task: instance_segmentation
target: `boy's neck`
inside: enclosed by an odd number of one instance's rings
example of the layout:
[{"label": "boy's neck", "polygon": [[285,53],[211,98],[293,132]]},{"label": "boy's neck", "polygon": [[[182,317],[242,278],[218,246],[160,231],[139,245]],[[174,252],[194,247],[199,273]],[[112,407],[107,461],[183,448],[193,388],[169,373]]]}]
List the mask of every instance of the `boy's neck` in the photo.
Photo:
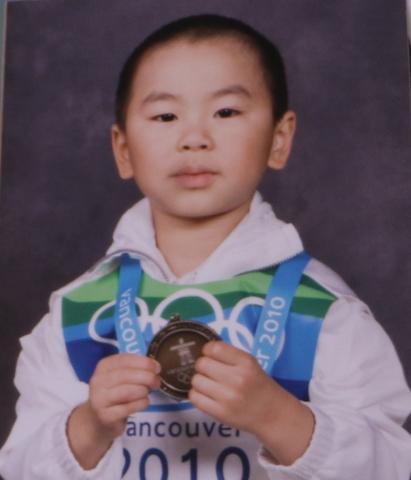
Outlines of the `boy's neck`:
[{"label": "boy's neck", "polygon": [[193,271],[207,259],[213,252],[228,236],[247,214],[249,210],[249,203],[239,209],[207,218],[188,218],[174,217],[152,208],[153,218],[156,234],[156,244],[173,273],[178,277]]}]

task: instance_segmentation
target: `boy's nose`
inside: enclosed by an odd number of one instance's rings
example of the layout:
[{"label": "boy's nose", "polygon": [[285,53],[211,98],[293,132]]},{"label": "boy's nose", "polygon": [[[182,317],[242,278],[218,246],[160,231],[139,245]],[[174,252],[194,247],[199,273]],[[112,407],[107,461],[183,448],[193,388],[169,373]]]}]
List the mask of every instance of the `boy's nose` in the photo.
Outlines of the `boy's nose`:
[{"label": "boy's nose", "polygon": [[178,143],[178,150],[183,151],[199,151],[211,149],[213,145],[212,139],[206,134],[201,132],[192,132],[182,136]]},{"label": "boy's nose", "polygon": [[193,151],[198,150],[205,150],[209,148],[208,144],[206,143],[192,143],[186,142],[188,143],[184,143],[182,147],[183,150],[189,150]]}]

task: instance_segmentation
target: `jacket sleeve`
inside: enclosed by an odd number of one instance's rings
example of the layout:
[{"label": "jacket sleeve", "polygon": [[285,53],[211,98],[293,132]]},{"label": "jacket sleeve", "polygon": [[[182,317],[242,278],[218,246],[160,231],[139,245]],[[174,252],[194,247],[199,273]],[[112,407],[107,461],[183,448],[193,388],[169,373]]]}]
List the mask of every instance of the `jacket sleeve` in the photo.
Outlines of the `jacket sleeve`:
[{"label": "jacket sleeve", "polygon": [[401,427],[411,410],[411,394],[406,382],[401,365],[392,343],[382,328],[375,320],[367,307],[358,300],[347,296],[336,301],[326,315],[319,340],[312,379],[309,387],[310,401],[306,403],[313,411],[316,423],[311,443],[303,455],[290,466],[275,465],[273,460],[262,448],[259,454],[259,461],[265,467],[270,479],[281,480],[346,480],[350,479],[373,480],[409,480],[411,471],[411,436]]},{"label": "jacket sleeve", "polygon": [[123,464],[122,441],[118,438],[94,470],[83,470],[72,454],[66,436],[66,422],[73,408],[82,403],[88,398],[88,384],[78,381],[69,362],[65,347],[60,318],[60,297],[56,294],[52,297],[50,313],[43,318],[30,335],[21,338],[22,351],[19,356],[16,369],[15,383],[20,395],[16,407],[17,419],[7,441],[0,452],[0,472],[6,480],[111,480],[120,479]]}]

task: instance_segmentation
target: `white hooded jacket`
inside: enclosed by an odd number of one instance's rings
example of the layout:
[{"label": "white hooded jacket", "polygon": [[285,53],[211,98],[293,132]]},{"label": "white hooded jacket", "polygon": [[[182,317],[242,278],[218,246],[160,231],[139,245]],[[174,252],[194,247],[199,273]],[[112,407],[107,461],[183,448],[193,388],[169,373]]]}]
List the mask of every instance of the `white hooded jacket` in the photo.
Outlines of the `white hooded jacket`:
[{"label": "white hooded jacket", "polygon": [[[88,399],[88,386],[78,380],[69,362],[63,337],[60,311],[62,294],[112,268],[110,260],[118,250],[131,250],[139,253],[143,270],[154,279],[174,283],[191,284],[215,281],[282,262],[302,251],[302,243],[294,227],[277,219],[269,205],[256,193],[249,213],[217,249],[193,272],[178,278],[171,272],[156,244],[148,200],[142,200],[124,214],[114,233],[114,241],[108,252],[108,257],[78,279],[52,295],[49,312],[30,334],[21,339],[22,350],[17,363],[15,382],[20,394],[17,406],[17,420],[7,441],[0,453],[0,472],[6,480],[120,480],[124,462],[122,437],[118,438],[94,470],[83,470],[72,455],[65,432],[67,419],[74,407]],[[411,395],[395,350],[390,340],[365,306],[334,272],[312,258],[304,272],[338,297],[326,315],[319,338],[312,379],[309,386],[310,401],[306,403],[313,411],[316,423],[311,443],[304,454],[290,466],[277,465],[261,447],[256,459],[261,466],[259,476],[252,479],[299,480],[408,480],[411,472],[411,437],[401,426],[411,410]],[[210,480],[214,472],[197,478]],[[169,480],[183,477],[172,476],[170,470]]]}]

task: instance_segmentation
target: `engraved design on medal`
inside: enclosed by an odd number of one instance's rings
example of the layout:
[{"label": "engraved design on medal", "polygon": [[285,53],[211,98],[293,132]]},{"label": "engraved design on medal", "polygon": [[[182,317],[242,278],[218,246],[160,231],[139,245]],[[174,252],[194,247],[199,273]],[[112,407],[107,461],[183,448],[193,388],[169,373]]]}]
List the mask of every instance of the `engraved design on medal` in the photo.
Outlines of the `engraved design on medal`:
[{"label": "engraved design on medal", "polygon": [[181,366],[192,365],[195,361],[192,355],[189,347],[196,344],[194,343],[196,342],[184,342],[184,338],[179,338],[178,342],[179,343],[169,349],[172,351],[177,350],[177,352],[180,358],[180,362]]},{"label": "engraved design on medal", "polygon": [[219,340],[218,335],[210,328],[205,325],[198,322],[181,320],[178,315],[174,315],[167,326],[158,332],[153,338],[148,349],[148,355],[156,359],[160,364],[162,368],[160,375],[161,377],[161,390],[168,395],[179,400],[186,399],[191,386],[191,380],[194,374],[194,366],[196,361],[201,355],[203,346],[210,340]]}]

